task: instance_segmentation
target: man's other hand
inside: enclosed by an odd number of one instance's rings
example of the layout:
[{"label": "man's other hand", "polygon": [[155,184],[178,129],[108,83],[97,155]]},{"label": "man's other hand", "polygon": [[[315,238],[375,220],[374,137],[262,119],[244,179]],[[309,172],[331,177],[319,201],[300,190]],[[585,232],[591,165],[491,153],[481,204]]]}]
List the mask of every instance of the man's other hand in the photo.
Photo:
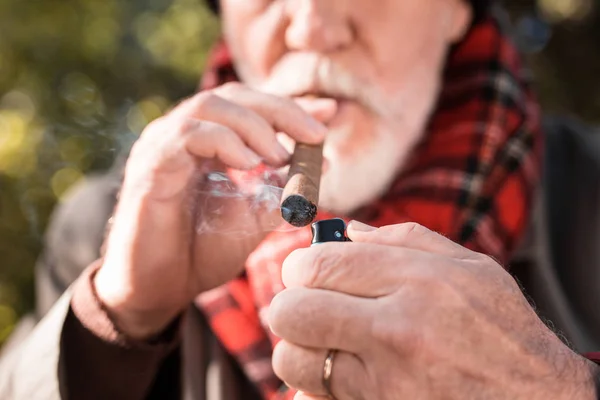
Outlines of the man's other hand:
[{"label": "man's other hand", "polygon": [[334,359],[331,380],[331,391],[336,400],[377,399],[525,399],[594,399],[593,371],[596,367],[569,349],[538,317],[511,276],[491,258],[468,250],[419,225],[403,224],[376,229],[352,222],[347,233],[354,243],[329,243],[293,252],[283,266],[283,279],[287,288],[273,300],[270,312],[270,322],[273,332],[283,339],[274,350],[273,365],[278,376],[291,386],[301,391],[296,398],[317,398],[327,394],[323,384],[324,361],[330,349],[338,350]]}]

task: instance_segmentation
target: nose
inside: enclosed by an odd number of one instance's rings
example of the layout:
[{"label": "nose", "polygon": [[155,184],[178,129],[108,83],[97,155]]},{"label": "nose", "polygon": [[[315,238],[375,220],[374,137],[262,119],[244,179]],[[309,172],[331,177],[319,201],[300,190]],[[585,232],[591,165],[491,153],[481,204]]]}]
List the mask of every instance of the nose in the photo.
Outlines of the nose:
[{"label": "nose", "polygon": [[290,22],[286,29],[285,38],[287,47],[291,50],[329,52],[341,49],[351,44],[354,38],[353,28],[347,10],[347,0],[288,0],[286,6],[286,13]]}]

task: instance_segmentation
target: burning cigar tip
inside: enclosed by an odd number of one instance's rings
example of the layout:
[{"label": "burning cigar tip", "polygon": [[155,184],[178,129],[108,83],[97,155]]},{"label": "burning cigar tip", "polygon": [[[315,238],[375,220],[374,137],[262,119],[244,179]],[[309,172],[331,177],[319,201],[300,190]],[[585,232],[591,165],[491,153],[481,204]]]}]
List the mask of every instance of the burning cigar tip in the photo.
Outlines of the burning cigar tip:
[{"label": "burning cigar tip", "polygon": [[316,218],[317,210],[317,206],[301,195],[290,195],[281,203],[281,211],[283,219],[295,227],[303,227],[308,225]]}]

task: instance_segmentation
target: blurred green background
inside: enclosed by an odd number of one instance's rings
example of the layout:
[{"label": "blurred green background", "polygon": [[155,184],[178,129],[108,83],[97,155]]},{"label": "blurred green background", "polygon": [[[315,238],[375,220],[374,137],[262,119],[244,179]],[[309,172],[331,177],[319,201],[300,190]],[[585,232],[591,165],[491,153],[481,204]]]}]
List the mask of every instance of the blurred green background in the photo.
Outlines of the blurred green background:
[{"label": "blurred green background", "polygon": [[[41,1],[1,0],[0,5],[0,345],[9,334],[18,318],[33,307],[33,268],[41,247],[43,235],[50,213],[67,189],[88,172],[108,168],[120,151],[128,148],[147,123],[158,116],[176,100],[193,93],[198,83],[208,50],[219,34],[219,22],[200,0],[47,0]],[[519,43],[535,71],[536,85],[546,112],[574,114],[590,122],[600,121],[600,79],[596,76],[600,62],[600,25],[598,8],[592,0],[512,0],[507,5]]]}]

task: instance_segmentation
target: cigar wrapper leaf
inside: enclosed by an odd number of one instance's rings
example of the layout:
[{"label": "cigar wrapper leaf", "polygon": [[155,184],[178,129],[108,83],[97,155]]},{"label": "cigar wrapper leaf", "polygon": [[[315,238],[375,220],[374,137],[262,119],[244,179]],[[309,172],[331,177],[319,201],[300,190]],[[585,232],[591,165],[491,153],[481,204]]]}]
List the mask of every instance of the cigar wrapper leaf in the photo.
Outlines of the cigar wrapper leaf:
[{"label": "cigar wrapper leaf", "polygon": [[290,224],[297,227],[303,227],[308,225],[316,219],[323,160],[323,144],[317,145],[310,145],[297,143],[291,161],[287,184],[284,189],[282,197],[281,208],[282,217]]}]

